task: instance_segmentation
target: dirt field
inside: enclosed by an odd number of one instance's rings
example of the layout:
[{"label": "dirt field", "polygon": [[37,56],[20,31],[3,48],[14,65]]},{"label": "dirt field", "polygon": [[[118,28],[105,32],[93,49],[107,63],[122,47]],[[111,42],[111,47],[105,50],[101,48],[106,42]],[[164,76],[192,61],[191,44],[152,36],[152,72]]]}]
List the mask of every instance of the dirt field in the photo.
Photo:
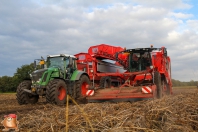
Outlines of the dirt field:
[{"label": "dirt field", "polygon": [[[17,119],[19,122],[19,126],[20,132],[36,132],[34,131],[43,132],[62,132],[67,130],[70,132],[83,132],[87,131],[106,132],[123,132],[127,131],[150,132],[189,132],[198,131],[198,92],[197,88],[193,87],[187,87],[183,88],[173,88],[173,95],[163,97],[162,99],[140,101],[131,103],[130,102],[110,103],[106,102],[102,103],[94,103],[82,104],[78,105],[70,104],[68,110],[70,111],[66,114],[66,106],[57,106],[45,103],[45,99],[40,99],[39,103],[35,105],[18,105],[15,94],[0,94],[0,118],[2,122],[5,115],[13,113],[17,115]],[[0,123],[0,132],[5,127]],[[68,120],[66,123],[66,118]]]}]

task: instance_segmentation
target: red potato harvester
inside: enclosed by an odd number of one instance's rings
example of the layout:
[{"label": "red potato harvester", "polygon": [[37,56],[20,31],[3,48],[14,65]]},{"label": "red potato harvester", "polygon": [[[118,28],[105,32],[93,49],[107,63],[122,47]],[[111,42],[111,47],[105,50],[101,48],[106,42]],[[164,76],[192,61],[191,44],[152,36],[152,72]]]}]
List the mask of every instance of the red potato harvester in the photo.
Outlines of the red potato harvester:
[{"label": "red potato harvester", "polygon": [[165,47],[157,48],[153,48],[153,45],[149,48],[141,48],[129,49],[103,44],[99,44],[101,45],[92,46],[88,49],[88,53],[81,53],[74,55],[78,58],[77,63],[77,68],[88,73],[92,86],[87,90],[86,95],[89,102],[102,101],[107,100],[111,101],[120,100],[129,101],[139,99],[156,98],[160,98],[166,94],[172,94],[171,69],[171,65],[170,58],[167,54],[167,50]]}]

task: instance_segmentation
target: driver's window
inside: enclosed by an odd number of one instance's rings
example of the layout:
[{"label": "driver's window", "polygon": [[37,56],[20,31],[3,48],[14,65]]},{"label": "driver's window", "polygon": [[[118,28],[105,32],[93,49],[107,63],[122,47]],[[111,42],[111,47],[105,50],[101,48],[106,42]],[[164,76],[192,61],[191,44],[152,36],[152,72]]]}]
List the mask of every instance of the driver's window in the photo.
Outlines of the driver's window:
[{"label": "driver's window", "polygon": [[131,56],[131,61],[132,59],[130,66],[131,64],[131,71],[139,71],[139,62],[140,54],[138,53],[133,53]]},{"label": "driver's window", "polygon": [[49,63],[49,67],[56,65],[56,61],[55,61],[52,59],[50,59]]},{"label": "driver's window", "polygon": [[140,56],[140,54],[138,53],[134,53],[132,56],[132,60],[134,61],[138,61]]}]

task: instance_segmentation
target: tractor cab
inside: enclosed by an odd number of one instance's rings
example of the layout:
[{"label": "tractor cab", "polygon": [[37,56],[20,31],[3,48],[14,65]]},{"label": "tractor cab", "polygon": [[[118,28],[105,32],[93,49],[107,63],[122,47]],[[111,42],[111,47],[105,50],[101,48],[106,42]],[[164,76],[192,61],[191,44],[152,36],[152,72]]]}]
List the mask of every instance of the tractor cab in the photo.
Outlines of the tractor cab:
[{"label": "tractor cab", "polygon": [[152,63],[151,54],[150,52],[152,51],[151,48],[138,48],[136,49],[129,49],[124,51],[124,53],[127,53],[128,55],[128,61],[127,59],[128,63],[127,63],[128,65],[128,72],[137,72],[146,70],[150,70],[152,67]]},{"label": "tractor cab", "polygon": [[149,58],[151,58],[149,52],[145,51],[146,52],[138,51],[136,52],[132,52],[129,57],[129,71],[132,72],[138,71],[149,70],[150,68],[151,63],[151,59]]},{"label": "tractor cab", "polygon": [[[167,56],[167,51],[165,47],[158,48],[154,48],[152,47],[150,48],[144,48],[128,49],[122,52],[126,54],[128,54],[128,58],[127,62],[128,62],[126,67],[128,67],[128,71],[131,72],[137,72],[146,70],[148,71],[152,69],[154,68],[152,67],[157,67],[161,70],[164,64],[162,63],[165,58],[170,58],[168,57]],[[165,62],[168,63],[168,62],[169,61]]]},{"label": "tractor cab", "polygon": [[61,54],[59,55],[48,55],[47,58],[46,62],[47,68],[52,69],[57,68],[58,72],[59,70],[60,76],[61,78],[68,79],[70,78],[72,73],[73,73],[73,71],[77,69],[76,66],[76,57],[69,55],[65,54]]}]

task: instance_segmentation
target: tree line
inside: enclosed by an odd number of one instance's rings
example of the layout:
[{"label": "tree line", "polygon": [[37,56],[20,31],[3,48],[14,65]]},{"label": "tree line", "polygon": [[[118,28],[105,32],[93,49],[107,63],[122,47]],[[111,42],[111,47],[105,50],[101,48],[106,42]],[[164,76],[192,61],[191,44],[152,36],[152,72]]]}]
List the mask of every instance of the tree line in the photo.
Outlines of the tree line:
[{"label": "tree line", "polygon": [[172,78],[172,83],[173,87],[177,87],[188,86],[198,86],[198,81],[190,80],[192,81],[186,82],[177,80],[173,79]]},{"label": "tree line", "polygon": [[[34,69],[34,64],[32,63],[28,65],[23,65],[19,68],[16,69],[16,74],[15,72],[13,77],[8,76],[4,76],[0,77],[0,91],[1,93],[8,92],[16,92],[17,86],[25,79],[30,79],[29,73],[30,74]],[[172,81],[173,87],[192,86],[197,86],[198,82],[198,81],[191,80],[190,82],[182,82],[178,80],[172,79]]]},{"label": "tree line", "polygon": [[32,63],[28,65],[23,65],[19,68],[17,68],[16,73],[15,72],[13,77],[8,76],[4,76],[0,77],[0,93],[9,92],[16,92],[17,86],[25,79],[30,79],[29,73],[30,74],[34,69],[34,64]]}]

